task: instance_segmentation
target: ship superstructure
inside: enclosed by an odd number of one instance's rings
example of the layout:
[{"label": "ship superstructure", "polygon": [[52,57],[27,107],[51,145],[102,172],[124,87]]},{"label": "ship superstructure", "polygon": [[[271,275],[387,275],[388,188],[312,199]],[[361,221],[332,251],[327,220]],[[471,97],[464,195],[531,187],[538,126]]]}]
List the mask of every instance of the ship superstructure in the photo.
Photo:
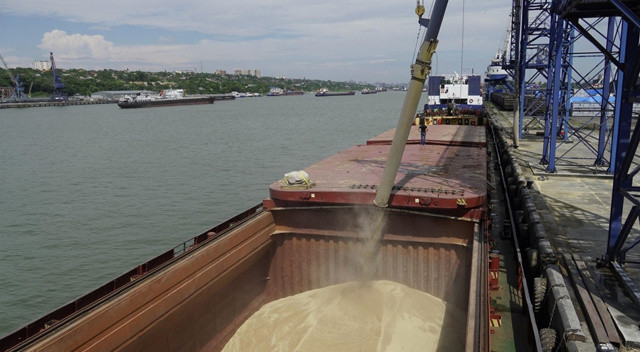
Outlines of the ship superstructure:
[{"label": "ship superstructure", "polygon": [[480,87],[480,75],[460,75],[455,73],[451,76],[433,76],[429,77],[428,88],[428,102],[425,106],[425,110],[432,109],[451,109],[455,108],[462,109],[482,109],[483,102]]}]

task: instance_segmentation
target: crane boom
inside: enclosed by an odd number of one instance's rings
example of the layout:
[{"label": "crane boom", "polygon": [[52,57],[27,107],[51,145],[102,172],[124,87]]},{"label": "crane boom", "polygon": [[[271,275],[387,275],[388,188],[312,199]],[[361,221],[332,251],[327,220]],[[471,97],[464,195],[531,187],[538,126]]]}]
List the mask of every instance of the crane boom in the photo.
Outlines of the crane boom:
[{"label": "crane boom", "polygon": [[22,100],[27,98],[24,93],[24,89],[19,79],[19,75],[17,74],[14,76],[5,61],[1,54],[0,59],[3,65],[3,69],[6,71],[9,76],[11,81],[14,86],[14,92],[10,99],[11,101],[18,100]]},{"label": "crane boom", "polygon": [[17,83],[14,77],[4,59],[0,53],[0,60],[1,60],[3,65],[3,69],[6,70],[6,71],[9,76],[11,80],[11,81],[14,85],[14,87]]},{"label": "crane boom", "polygon": [[61,78],[60,77],[57,73],[54,57],[52,52],[50,52],[51,70],[52,68],[53,77],[54,81],[53,85],[54,85],[55,94],[51,98],[55,100],[67,100],[67,96],[63,95],[62,90],[64,87],[64,85]]}]

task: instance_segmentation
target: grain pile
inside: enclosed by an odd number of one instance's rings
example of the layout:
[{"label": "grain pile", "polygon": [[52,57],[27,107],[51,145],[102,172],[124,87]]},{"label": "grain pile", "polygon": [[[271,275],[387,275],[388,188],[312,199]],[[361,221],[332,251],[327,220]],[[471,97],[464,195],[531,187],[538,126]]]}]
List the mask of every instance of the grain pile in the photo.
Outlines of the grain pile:
[{"label": "grain pile", "polygon": [[371,281],[367,282],[350,282],[309,291],[274,301],[264,306],[242,325],[224,348],[223,352],[242,351],[332,351],[462,351],[466,324],[465,314],[460,310],[431,295],[391,281]]}]

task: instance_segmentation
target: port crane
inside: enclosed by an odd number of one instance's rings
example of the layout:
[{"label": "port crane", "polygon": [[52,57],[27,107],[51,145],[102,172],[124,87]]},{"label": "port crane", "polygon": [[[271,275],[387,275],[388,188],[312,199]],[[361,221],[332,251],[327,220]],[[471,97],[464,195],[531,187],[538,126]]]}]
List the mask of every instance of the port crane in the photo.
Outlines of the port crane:
[{"label": "port crane", "polygon": [[64,100],[64,101],[68,100],[68,97],[62,93],[62,89],[64,88],[64,85],[61,78],[60,77],[57,73],[54,57],[52,52],[50,52],[51,69],[52,69],[53,76],[54,82],[53,82],[55,93],[55,94],[51,96],[51,100]]},{"label": "port crane", "polygon": [[6,71],[9,76],[11,81],[14,86],[14,92],[9,100],[14,101],[18,100],[19,101],[27,99],[27,97],[24,93],[24,89],[19,79],[19,74],[13,75],[1,54],[0,59],[3,65],[3,69]]}]

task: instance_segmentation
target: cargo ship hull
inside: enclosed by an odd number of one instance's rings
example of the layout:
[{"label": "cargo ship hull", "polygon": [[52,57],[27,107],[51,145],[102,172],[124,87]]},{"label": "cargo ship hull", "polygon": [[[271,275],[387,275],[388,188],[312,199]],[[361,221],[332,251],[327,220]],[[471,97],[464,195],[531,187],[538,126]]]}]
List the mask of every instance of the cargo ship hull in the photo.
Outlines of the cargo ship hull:
[{"label": "cargo ship hull", "polygon": [[265,95],[268,96],[285,96],[302,95],[305,93],[301,91],[286,91],[284,92],[270,92]]},{"label": "cargo ship hull", "polygon": [[[489,339],[487,328],[489,319],[486,175],[486,148],[483,126],[442,126],[443,129],[461,129],[449,132],[457,141],[424,146],[413,143],[407,145],[389,207],[384,209],[371,205],[390,145],[389,132],[375,138],[369,143],[351,148],[305,169],[313,182],[305,186],[289,186],[278,180],[269,187],[270,197],[261,204],[157,257],[0,340],[0,350],[111,350],[220,351],[238,328],[263,305],[280,298],[331,285],[363,279],[363,267],[356,265],[358,249],[364,245],[367,224],[378,214],[383,214],[385,226],[380,230],[378,255],[370,264],[370,274],[367,279],[393,281],[430,294],[461,310],[466,317],[463,321],[453,321],[445,314],[445,325],[459,327],[465,331],[461,349],[488,351]],[[467,172],[449,166],[462,163]],[[409,138],[414,139],[418,130],[414,128]]]},{"label": "cargo ship hull", "polygon": [[[27,349],[69,351],[90,349],[130,351],[153,350],[176,351],[220,351],[242,323],[263,305],[273,300],[309,290],[359,279],[348,249],[360,241],[359,229],[354,226],[344,226],[362,213],[362,208],[351,207],[258,210],[233,228],[220,234],[214,234],[201,245],[172,260],[110,295],[43,332]],[[478,241],[480,228],[476,222],[394,210],[387,215],[390,226],[380,250],[375,279],[391,280],[431,294],[467,312],[468,318],[453,325],[466,326],[468,343],[475,344],[474,331],[482,310],[476,302],[476,293],[482,289],[479,260],[482,256],[482,247]],[[405,267],[395,265],[413,258],[411,268],[413,275],[407,273]],[[419,227],[428,231],[416,231]]]},{"label": "cargo ship hull", "polygon": [[192,97],[173,99],[159,99],[141,100],[137,100],[119,101],[117,105],[121,108],[136,108],[159,107],[171,106],[190,105],[213,104],[215,99],[213,96],[209,96],[205,97]]},{"label": "cargo ship hull", "polygon": [[316,97],[321,97],[340,96],[346,96],[355,95],[355,92],[353,91],[349,91],[351,92],[320,92],[315,94]]}]

